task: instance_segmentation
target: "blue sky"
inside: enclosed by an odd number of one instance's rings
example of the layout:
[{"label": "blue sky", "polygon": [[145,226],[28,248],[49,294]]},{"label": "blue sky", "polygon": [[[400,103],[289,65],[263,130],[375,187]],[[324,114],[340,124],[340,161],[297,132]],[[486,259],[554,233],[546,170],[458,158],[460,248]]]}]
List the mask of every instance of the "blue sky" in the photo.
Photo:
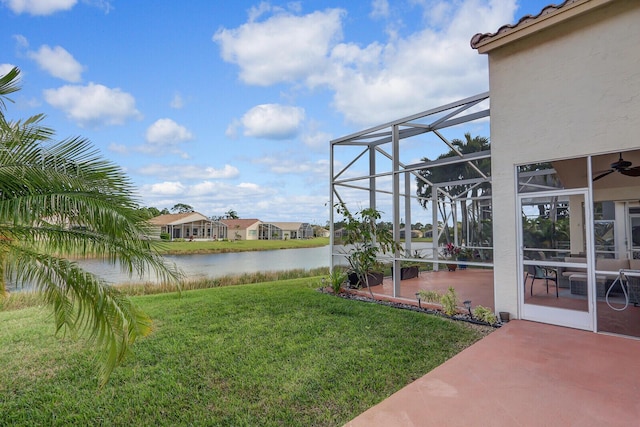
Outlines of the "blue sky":
[{"label": "blue sky", "polygon": [[487,58],[470,48],[469,41],[476,32],[491,32],[528,14],[536,14],[550,2],[535,0],[431,0],[305,1],[283,2],[191,0],[187,1],[47,0],[0,0],[0,75],[15,65],[21,69],[23,89],[8,106],[8,118],[22,118],[45,112],[45,124],[56,130],[58,139],[79,135],[89,138],[102,154],[125,169],[137,186],[141,205],[168,208],[184,202],[205,215],[221,215],[233,208],[241,218],[257,218],[267,221],[301,221],[323,224],[328,220],[329,140],[488,90]]}]

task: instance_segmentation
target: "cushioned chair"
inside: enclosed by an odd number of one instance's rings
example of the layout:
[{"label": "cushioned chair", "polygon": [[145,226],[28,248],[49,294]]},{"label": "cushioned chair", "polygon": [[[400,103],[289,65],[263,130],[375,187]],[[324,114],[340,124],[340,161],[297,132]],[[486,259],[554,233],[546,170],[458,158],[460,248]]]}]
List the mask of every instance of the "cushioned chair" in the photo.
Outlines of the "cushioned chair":
[{"label": "cushioned chair", "polygon": [[525,279],[525,290],[526,288],[526,283],[529,278],[531,278],[531,285],[530,292],[533,296],[533,286],[536,280],[544,280],[547,288],[547,293],[549,293],[549,281],[553,282],[556,292],[556,297],[559,298],[558,285],[557,274],[556,270],[536,265],[527,265],[527,273]]}]

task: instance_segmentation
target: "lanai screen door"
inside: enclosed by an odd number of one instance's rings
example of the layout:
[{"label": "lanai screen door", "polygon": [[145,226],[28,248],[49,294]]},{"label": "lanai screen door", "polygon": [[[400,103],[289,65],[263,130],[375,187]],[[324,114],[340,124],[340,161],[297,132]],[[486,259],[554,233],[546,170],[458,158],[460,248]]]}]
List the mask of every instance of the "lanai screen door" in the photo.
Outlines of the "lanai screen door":
[{"label": "lanai screen door", "polygon": [[520,305],[523,319],[589,330],[594,330],[593,299],[593,264],[590,253],[592,233],[591,205],[587,190],[577,190],[573,189],[538,192],[518,195],[519,209],[522,216],[521,226],[519,231],[521,280]]}]

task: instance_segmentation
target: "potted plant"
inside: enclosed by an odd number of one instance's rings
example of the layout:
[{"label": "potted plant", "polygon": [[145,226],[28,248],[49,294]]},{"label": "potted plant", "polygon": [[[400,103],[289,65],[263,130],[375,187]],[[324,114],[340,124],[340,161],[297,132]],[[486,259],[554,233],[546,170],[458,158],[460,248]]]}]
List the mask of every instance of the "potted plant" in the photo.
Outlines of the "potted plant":
[{"label": "potted plant", "polygon": [[[460,251],[457,256],[457,260],[460,261],[467,261],[471,259],[473,259],[473,250],[469,248],[464,247],[464,241],[463,243],[463,247],[460,248]],[[459,264],[460,269],[466,269],[468,265],[464,264]]]},{"label": "potted plant", "polygon": [[[420,263],[412,260],[401,260],[400,279],[404,280],[418,277],[420,270]],[[419,250],[415,250],[412,254],[408,254],[405,258],[419,259],[424,258]],[[393,273],[393,266],[392,271]]]},{"label": "potted plant", "polygon": [[[456,246],[452,243],[447,243],[447,245],[443,247],[441,251],[443,256],[447,260],[456,260],[461,251],[461,248]],[[451,263],[447,265],[449,271],[455,271],[457,268],[457,264]]]},{"label": "potted plant", "polygon": [[377,258],[379,254],[400,250],[400,245],[394,241],[392,233],[390,229],[378,225],[376,221],[381,218],[381,213],[374,208],[367,208],[353,214],[342,203],[335,206],[337,213],[342,215],[345,219],[342,242],[348,249],[345,253],[349,268],[349,282],[356,287],[367,287],[372,295],[370,287],[382,283],[383,273]]},{"label": "potted plant", "polygon": [[405,280],[415,278],[419,276],[419,265],[410,261],[402,261],[401,266],[401,275],[400,279]]}]

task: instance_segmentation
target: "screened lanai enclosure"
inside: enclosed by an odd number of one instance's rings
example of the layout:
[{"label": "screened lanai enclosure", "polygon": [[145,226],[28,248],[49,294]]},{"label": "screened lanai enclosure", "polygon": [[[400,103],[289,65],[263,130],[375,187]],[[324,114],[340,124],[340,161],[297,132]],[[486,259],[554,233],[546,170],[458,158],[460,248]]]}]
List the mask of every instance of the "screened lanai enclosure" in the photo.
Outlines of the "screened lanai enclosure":
[{"label": "screened lanai enclosure", "polygon": [[[400,249],[380,256],[380,261],[387,266],[387,283],[394,297],[415,298],[415,282],[402,281],[401,267],[409,264],[420,267],[421,275],[458,269],[458,276],[449,275],[449,280],[456,277],[467,284],[472,278],[463,279],[471,270],[483,275],[490,306],[493,305],[493,281],[491,270],[493,260],[491,211],[490,148],[488,136],[489,94],[484,93],[331,141],[331,206],[343,206],[353,214],[367,208],[375,208],[381,215],[378,227],[389,227]],[[333,209],[331,215],[331,236],[332,268],[346,265],[345,256],[351,249],[340,244],[342,217]]]},{"label": "screened lanai enclosure", "polygon": [[[494,165],[494,170],[512,169],[514,178],[511,193],[493,194],[491,182],[491,150],[488,138],[489,96],[485,93],[331,141],[331,240],[332,268],[346,268],[353,247],[342,245],[344,218],[338,211],[360,212],[373,207],[381,214],[376,227],[389,229],[397,246],[393,251],[377,255],[386,276],[381,285],[373,286],[372,293],[415,301],[417,289],[444,291],[450,286],[456,289],[460,302],[494,308],[494,239],[517,251],[517,262],[508,266],[514,273],[514,281],[499,288],[518,299],[518,318],[596,331],[640,337],[640,150],[624,150],[556,159],[549,151],[549,161],[519,164]],[[514,197],[517,203],[511,215],[515,215],[518,230],[493,224],[492,205]],[[420,266],[419,276],[405,279],[402,266]],[[514,150],[517,145],[511,145],[501,150]]]}]

